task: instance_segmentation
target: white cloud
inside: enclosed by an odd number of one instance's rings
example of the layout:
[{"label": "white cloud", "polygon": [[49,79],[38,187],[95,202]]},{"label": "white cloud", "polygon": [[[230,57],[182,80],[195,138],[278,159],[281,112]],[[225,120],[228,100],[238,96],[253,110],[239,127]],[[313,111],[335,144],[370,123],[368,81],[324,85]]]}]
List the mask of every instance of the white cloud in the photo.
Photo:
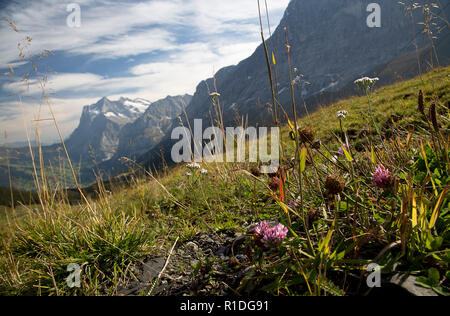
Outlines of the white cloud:
[{"label": "white cloud", "polygon": [[[77,1],[81,6],[81,28],[69,28],[66,24],[66,18],[69,13],[65,11],[67,3],[54,0],[30,1],[13,2],[0,14],[1,18],[13,20],[21,33],[14,33],[6,21],[2,21],[0,32],[0,55],[3,63],[17,60],[17,42],[27,35],[34,39],[30,52],[36,54],[44,49],[67,52],[75,54],[97,54],[96,58],[111,58],[146,53],[160,49],[167,49],[173,44],[174,34],[169,27],[182,26],[197,36],[219,36],[231,32],[234,37],[236,32],[244,39],[256,39],[258,35],[258,19],[256,1],[252,0],[183,0],[148,1],[134,3],[127,1]],[[279,14],[288,4],[288,0],[269,1],[269,8]],[[273,23],[278,23],[279,17]]]},{"label": "white cloud", "polygon": [[[14,33],[5,20],[1,23],[0,35],[3,40],[0,44],[0,55],[4,62],[17,60],[17,51],[16,46],[18,41],[22,40],[25,35],[30,36],[33,40],[30,53],[35,54],[45,49],[68,52],[75,54],[84,54],[97,53],[99,58],[109,58],[118,57],[113,51],[135,46],[139,49],[138,53],[149,52],[156,48],[155,45],[167,44],[164,40],[170,41],[171,34],[155,27],[147,33],[141,28],[159,24],[179,24],[179,17],[176,10],[176,1],[152,1],[145,3],[132,3],[124,1],[111,2],[107,1],[81,1],[81,28],[71,28],[66,25],[66,18],[69,14],[66,10],[66,3],[47,0],[45,1],[25,1],[18,3],[14,2],[3,12],[1,12],[0,17],[12,20],[21,33]],[[129,49],[119,56],[133,55],[133,51]],[[149,42],[156,41],[153,45],[143,44],[144,41]],[[87,6],[93,2],[96,6]]]},{"label": "white cloud", "polygon": [[[69,89],[72,90],[81,90],[81,92],[88,87],[97,84],[102,80],[101,76],[87,73],[89,74],[63,74],[51,75],[44,84],[45,90],[48,94]],[[34,95],[34,96],[42,94],[42,91],[40,83],[37,79],[31,79],[27,82],[19,81],[8,83],[3,86],[3,90],[7,91],[15,95],[19,94]]]},{"label": "white cloud", "polygon": [[166,51],[174,48],[175,45],[172,34],[162,29],[153,29],[149,30],[141,31],[120,35],[110,39],[105,40],[100,43],[93,45],[86,45],[69,51],[73,54],[94,54],[96,59],[104,57],[112,58],[132,56],[155,51]]},{"label": "white cloud", "polygon": [[[33,55],[45,49],[65,53],[69,64],[71,56],[90,55],[93,61],[104,59],[126,58],[127,63],[135,63],[138,54],[146,54],[146,63],[130,66],[129,73],[110,77],[87,72],[79,73],[74,65],[72,73],[50,74],[46,86],[47,92],[54,97],[56,116],[66,137],[77,124],[82,106],[93,103],[102,96],[120,97],[126,91],[135,91],[124,96],[140,97],[154,101],[166,96],[193,92],[200,81],[209,77],[222,67],[237,63],[251,54],[260,43],[258,12],[256,0],[151,0],[136,2],[125,0],[76,0],[81,6],[81,28],[69,28],[66,24],[66,2],[54,0],[11,2],[0,14],[0,69],[7,68],[6,63],[14,63],[13,67],[19,66],[24,62],[18,59],[17,43],[27,35],[34,39],[27,51]],[[19,135],[20,125],[16,117],[6,120],[11,113],[19,113],[17,106],[0,104],[2,125],[11,131],[10,135]],[[272,30],[277,25],[290,0],[273,0],[268,3],[272,18]],[[3,83],[3,92],[15,94],[26,90],[24,83]],[[40,89],[38,81],[30,80],[27,94],[39,99]],[[10,18],[21,32],[13,32],[4,18]],[[156,51],[164,53],[154,60],[149,54]],[[29,102],[26,113],[32,114],[33,102]],[[47,139],[56,139],[49,126]],[[5,106],[10,112],[6,117]]]},{"label": "white cloud", "polygon": [[[36,129],[39,128],[41,140],[46,143],[59,142],[55,125],[51,119],[52,117],[47,104],[44,100],[35,101],[27,100],[21,104],[17,101],[5,103],[0,103],[0,123],[2,130],[6,130],[8,137],[8,142],[22,141],[27,139],[26,130],[32,139],[36,139]],[[76,127],[79,121],[81,112],[84,105],[95,103],[96,99],[83,98],[77,99],[64,99],[50,98],[50,102],[59,127],[64,138],[67,138]],[[8,115],[4,115],[5,108],[9,112]]]}]

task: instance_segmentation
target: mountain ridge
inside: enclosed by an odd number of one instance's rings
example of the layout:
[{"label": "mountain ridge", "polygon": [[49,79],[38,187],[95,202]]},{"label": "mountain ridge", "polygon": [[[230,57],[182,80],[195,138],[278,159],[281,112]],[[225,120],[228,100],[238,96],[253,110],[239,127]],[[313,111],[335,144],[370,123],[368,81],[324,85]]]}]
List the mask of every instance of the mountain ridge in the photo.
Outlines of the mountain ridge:
[{"label": "mountain ridge", "polygon": [[[130,104],[131,100],[123,97],[116,101],[112,101],[105,96],[96,103],[84,107],[82,113],[78,127],[74,131],[66,141],[66,145],[71,155],[78,156],[84,156],[93,155],[95,160],[104,161],[108,160],[114,156],[118,146],[118,135],[122,127],[129,123],[134,122],[139,116],[143,114],[142,109]],[[148,100],[147,103],[139,103],[143,106],[148,106],[152,103]]]},{"label": "mountain ridge", "polygon": [[[111,100],[107,97],[103,97],[93,104],[84,106],[78,126],[64,142],[73,166],[77,166],[79,173],[79,181],[83,186],[92,184],[96,179],[96,175],[91,171],[105,166],[105,171],[113,171],[119,157],[123,156],[135,157],[142,152],[133,153],[136,148],[128,148],[126,135],[121,129],[131,125],[141,118],[146,125],[156,122],[155,129],[161,129],[161,133],[166,132],[175,116],[180,114],[185,103],[190,101],[190,96],[186,94],[182,96],[168,96],[164,99],[151,102],[142,98],[133,99],[122,97],[117,100]],[[19,189],[33,190],[34,172],[28,146],[9,148],[5,146],[0,146],[1,157],[8,157],[8,160],[0,160],[0,186],[9,187],[8,172],[8,161],[9,161],[14,186]],[[42,146],[41,150],[45,166],[61,166],[63,156],[61,142],[52,145]],[[141,138],[149,135],[142,131],[152,126],[144,126],[142,130],[136,127],[135,131]],[[69,172],[64,184],[59,185],[73,187],[74,185]],[[150,139],[142,145],[145,151],[152,148]],[[38,169],[40,164],[35,153],[36,165]],[[32,143],[32,147],[36,152],[37,144]],[[146,115],[151,116],[152,120],[145,120]],[[68,167],[64,162],[64,173]]]},{"label": "mountain ridge", "polygon": [[[302,103],[306,104],[310,113],[314,111],[323,100],[322,96],[329,97],[331,102],[339,97],[355,95],[358,90],[353,84],[354,80],[367,75],[375,76],[383,71],[388,64],[418,50],[414,43],[413,25],[421,21],[421,11],[409,16],[405,15],[404,7],[396,2],[386,0],[378,1],[382,9],[382,28],[369,28],[366,23],[368,1],[345,0],[337,2],[291,0],[281,21],[271,37],[265,41],[269,50],[273,47],[277,70],[278,84],[279,101],[288,115],[292,115],[289,73],[294,67],[298,69],[299,81],[294,87],[298,118],[306,115],[306,110]],[[249,124],[272,125],[272,99],[264,49],[261,44],[253,54],[236,65],[223,68],[216,73],[214,78],[209,78],[200,82],[191,102],[186,111],[190,121],[183,120],[184,125],[192,124],[193,119],[203,119],[209,122],[214,110],[209,92],[211,87],[217,87],[223,112],[224,125],[229,126],[240,125],[235,119],[244,117]],[[160,158],[160,150],[169,153],[174,143],[167,134],[152,154],[151,150],[138,159],[148,167],[157,165]],[[285,28],[290,47],[291,70],[288,66],[286,51]],[[380,85],[392,83],[392,78],[382,78]],[[449,51],[442,51],[448,63]],[[412,74],[408,71],[403,78],[411,78]],[[448,36],[448,27],[440,36]],[[408,67],[414,67],[415,60],[409,62]],[[423,50],[428,49],[429,43],[425,42]],[[448,5],[445,14],[450,17]],[[171,161],[168,153],[164,160]],[[340,94],[341,89],[346,93]]]}]

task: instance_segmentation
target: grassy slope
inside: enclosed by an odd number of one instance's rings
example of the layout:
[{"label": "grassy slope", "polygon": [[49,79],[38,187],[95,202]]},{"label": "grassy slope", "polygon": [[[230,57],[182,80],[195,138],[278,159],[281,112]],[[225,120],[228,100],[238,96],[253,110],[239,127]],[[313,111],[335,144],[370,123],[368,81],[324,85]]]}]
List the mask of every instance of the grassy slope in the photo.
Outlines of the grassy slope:
[{"label": "grassy slope", "polygon": [[[435,95],[439,96],[442,103],[447,105],[450,100],[449,78],[450,68],[445,68],[442,70],[427,74],[421,77],[399,83],[378,89],[373,96],[371,108],[376,121],[379,123],[385,123],[393,115],[397,115],[402,117],[401,121],[397,123],[405,128],[409,124],[413,125],[419,122],[423,125],[420,115],[417,111],[417,96],[420,89],[424,92],[426,102],[430,102]],[[337,134],[339,131],[339,126],[336,117],[336,112],[340,110],[347,110],[349,113],[345,121],[345,127],[351,130],[360,131],[366,127],[366,121],[367,117],[362,116],[361,113],[368,110],[367,99],[366,97],[354,98],[343,100],[328,107],[320,109],[310,116],[299,121],[301,126],[312,126],[322,141],[329,142],[334,142],[333,133]]]},{"label": "grassy slope", "polygon": [[[246,175],[230,172],[235,169],[250,169],[251,165],[215,164],[203,164],[210,171],[206,177],[196,174],[189,178],[184,176],[185,166],[179,166],[158,177],[159,183],[151,179],[134,179],[127,188],[117,187],[98,200],[75,207],[54,200],[41,207],[39,215],[29,210],[33,216],[24,216],[16,221],[19,228],[3,229],[0,264],[0,291],[9,294],[115,294],[125,275],[130,264],[149,254],[165,255],[177,236],[182,243],[201,231],[233,228],[245,231],[245,226],[263,219],[278,220],[286,224],[292,219],[292,229],[298,233],[304,230],[301,219],[289,218],[271,198],[264,186]],[[418,129],[427,128],[417,111],[417,94],[419,89],[423,90],[428,104],[435,97],[439,98],[440,104],[448,105],[450,101],[450,68],[445,68],[415,79],[377,90],[373,96],[371,108],[378,125],[392,130],[391,117],[395,114],[396,128],[414,126]],[[339,125],[335,115],[338,110],[346,110],[350,113],[344,123],[344,129],[349,131],[352,145],[363,149],[368,140],[357,135],[368,126],[366,97],[348,99],[318,111],[310,116],[299,120],[299,126],[311,126],[328,150],[330,157],[339,147],[335,135],[339,134]],[[74,261],[86,267],[85,281],[81,290],[70,290],[65,284],[66,266]],[[318,207],[326,206],[332,217],[332,207],[323,200],[310,182],[314,182],[313,171],[309,170],[303,194],[305,202]],[[320,245],[327,233],[334,231],[329,217],[315,226],[312,235],[314,247]],[[286,149],[286,158],[293,155],[293,144],[288,137],[289,130],[285,126],[282,139]],[[287,201],[294,199],[300,192],[289,178],[286,190]],[[440,120],[447,137],[449,128],[448,111],[442,105],[440,109],[447,121]],[[396,238],[397,228],[391,237],[374,241],[371,249]],[[366,206],[380,209],[380,216],[384,216],[384,205],[361,201]],[[290,243],[300,243],[304,248],[305,234],[297,238],[290,236]],[[302,294],[308,291],[300,286],[284,294]],[[343,228],[341,233],[352,239],[354,233]],[[273,275],[274,280],[280,277],[276,271],[265,271],[266,275]],[[360,234],[370,227],[369,219],[367,226],[358,227]],[[382,158],[389,155],[380,150],[377,155]],[[341,245],[335,240],[336,250],[342,250]],[[319,157],[315,157],[318,163],[326,163]],[[317,292],[313,289],[314,294],[322,293],[319,284]],[[311,277],[310,282],[314,282],[315,275],[312,271]],[[335,171],[332,166],[327,166],[328,171]],[[448,247],[448,239],[443,245]],[[291,251],[287,245],[285,252]]]}]

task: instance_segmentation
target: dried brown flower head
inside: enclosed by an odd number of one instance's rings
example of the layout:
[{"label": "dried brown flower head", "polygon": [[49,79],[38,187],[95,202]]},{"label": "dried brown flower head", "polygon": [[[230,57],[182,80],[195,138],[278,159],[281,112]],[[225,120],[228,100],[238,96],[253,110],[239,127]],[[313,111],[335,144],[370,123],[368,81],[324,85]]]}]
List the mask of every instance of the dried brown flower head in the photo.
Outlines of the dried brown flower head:
[{"label": "dried brown flower head", "polygon": [[439,132],[439,126],[438,122],[437,117],[436,105],[434,103],[430,105],[429,113],[430,119],[436,132]]},{"label": "dried brown flower head", "polygon": [[314,141],[315,135],[314,131],[309,127],[303,128],[305,129],[300,130],[298,134],[301,142],[306,143],[311,143]]},{"label": "dried brown flower head", "polygon": [[344,191],[345,187],[345,181],[341,175],[339,174],[335,174],[328,176],[325,182],[325,188],[328,192],[331,195],[335,195]]},{"label": "dried brown flower head", "polygon": [[[300,127],[297,131],[297,132],[300,142],[305,143],[311,143],[314,141],[315,135],[314,131],[310,128],[312,127],[306,127],[302,129]],[[295,140],[295,135],[294,131],[291,131],[289,134],[291,139],[294,140]]]},{"label": "dried brown flower head", "polygon": [[421,114],[425,116],[425,115],[424,98],[422,90],[420,90],[418,98],[418,109]]}]

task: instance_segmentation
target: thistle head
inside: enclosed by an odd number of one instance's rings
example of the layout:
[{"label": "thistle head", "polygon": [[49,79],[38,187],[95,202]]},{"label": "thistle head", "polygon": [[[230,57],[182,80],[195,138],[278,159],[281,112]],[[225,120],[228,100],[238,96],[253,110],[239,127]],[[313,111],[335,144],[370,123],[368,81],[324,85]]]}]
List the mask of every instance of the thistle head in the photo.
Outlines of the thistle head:
[{"label": "thistle head", "polygon": [[292,209],[294,209],[298,207],[299,205],[294,201],[290,201],[288,204],[288,206]]}]

